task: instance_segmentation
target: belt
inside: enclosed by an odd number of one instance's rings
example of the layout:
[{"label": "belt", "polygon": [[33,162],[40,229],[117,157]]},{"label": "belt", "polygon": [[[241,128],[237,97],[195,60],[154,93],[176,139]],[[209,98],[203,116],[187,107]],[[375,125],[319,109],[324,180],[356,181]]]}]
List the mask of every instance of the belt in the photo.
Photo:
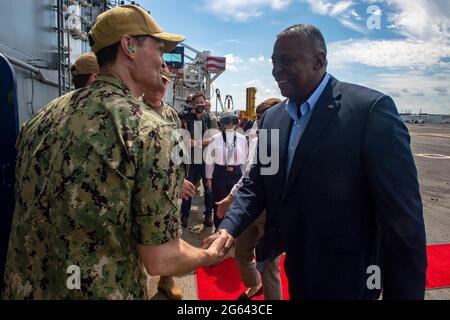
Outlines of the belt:
[{"label": "belt", "polygon": [[217,166],[225,168],[226,171],[229,172],[234,172],[235,168],[240,167],[238,166],[233,166],[221,165],[217,165]]}]

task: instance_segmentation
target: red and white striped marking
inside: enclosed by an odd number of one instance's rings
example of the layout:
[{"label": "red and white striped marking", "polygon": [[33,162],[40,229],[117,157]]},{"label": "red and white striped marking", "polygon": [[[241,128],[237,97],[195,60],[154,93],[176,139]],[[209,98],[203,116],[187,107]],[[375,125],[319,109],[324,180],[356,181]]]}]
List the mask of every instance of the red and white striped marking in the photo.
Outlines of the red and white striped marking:
[{"label": "red and white striped marking", "polygon": [[219,72],[221,71],[225,71],[226,65],[226,58],[224,57],[216,57],[211,56],[207,57],[207,66],[208,70],[213,71]]}]

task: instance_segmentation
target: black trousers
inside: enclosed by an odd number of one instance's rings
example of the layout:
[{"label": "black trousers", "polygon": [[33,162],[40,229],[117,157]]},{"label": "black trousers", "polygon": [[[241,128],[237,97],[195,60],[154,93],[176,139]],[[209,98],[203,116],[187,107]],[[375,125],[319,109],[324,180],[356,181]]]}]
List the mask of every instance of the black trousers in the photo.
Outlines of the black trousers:
[{"label": "black trousers", "polygon": [[234,185],[239,181],[242,176],[242,171],[240,166],[222,166],[215,164],[212,182],[212,191],[214,203],[214,223],[216,230],[222,220],[223,219],[219,219],[216,214],[217,210],[217,206],[215,203],[224,199],[231,191]]},{"label": "black trousers", "polygon": [[[204,202],[205,210],[204,214],[211,214],[213,210],[213,201],[212,194],[211,190],[207,187],[205,171],[205,164],[203,163],[201,164],[192,164],[190,167],[188,176],[187,180],[195,185],[198,179],[201,178],[203,183],[204,191]],[[186,216],[189,217],[191,206],[191,198],[182,201],[181,212],[182,216]]]}]

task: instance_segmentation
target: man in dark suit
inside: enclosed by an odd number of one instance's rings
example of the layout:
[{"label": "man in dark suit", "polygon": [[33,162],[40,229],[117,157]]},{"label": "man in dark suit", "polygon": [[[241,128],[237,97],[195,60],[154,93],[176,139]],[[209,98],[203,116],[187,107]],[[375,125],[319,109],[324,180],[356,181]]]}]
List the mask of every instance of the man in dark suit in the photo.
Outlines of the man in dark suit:
[{"label": "man in dark suit", "polygon": [[[264,175],[262,169],[268,166],[258,161],[253,167],[219,228],[218,232],[203,242],[205,246],[218,235],[226,234],[228,240],[223,250],[224,254],[231,247],[233,240],[251,224],[265,208],[267,213],[264,236],[257,249],[257,261],[264,262],[276,257],[280,252],[286,252],[285,265],[291,299],[377,299],[383,289],[383,299],[424,299],[426,262],[426,243],[421,199],[415,165],[411,151],[409,134],[390,97],[370,89],[339,81],[326,72],[326,46],[321,32],[311,25],[294,25],[277,36],[272,57],[274,77],[287,100],[270,109],[264,116],[261,129],[267,129],[267,140],[260,130],[259,144],[267,142],[269,153],[279,152],[279,169],[275,175]],[[270,140],[275,129],[279,131],[279,143]]]}]

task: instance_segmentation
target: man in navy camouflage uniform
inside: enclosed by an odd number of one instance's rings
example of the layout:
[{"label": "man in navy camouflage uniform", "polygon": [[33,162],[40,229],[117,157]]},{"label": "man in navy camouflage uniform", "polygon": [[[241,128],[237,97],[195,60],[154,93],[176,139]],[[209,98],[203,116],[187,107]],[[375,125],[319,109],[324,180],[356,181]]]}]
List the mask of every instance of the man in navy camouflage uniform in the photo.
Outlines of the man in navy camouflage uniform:
[{"label": "man in navy camouflage uniform", "polygon": [[[194,248],[179,238],[181,231],[177,210],[183,179],[182,168],[171,160],[171,151],[175,144],[170,138],[172,128],[137,98],[143,94],[146,87],[161,87],[162,53],[173,49],[184,37],[163,32],[150,15],[138,6],[126,5],[111,9],[100,15],[90,33],[91,46],[98,59],[101,75],[92,85],[69,93],[51,102],[38,114],[23,126],[17,144],[18,153],[16,173],[16,204],[8,253],[3,299],[146,299],[147,295],[145,268],[149,274],[174,275],[191,271],[200,266],[213,264],[220,260],[218,250],[226,242],[224,237],[206,250]],[[74,266],[79,270],[79,288],[67,285]]]}]

